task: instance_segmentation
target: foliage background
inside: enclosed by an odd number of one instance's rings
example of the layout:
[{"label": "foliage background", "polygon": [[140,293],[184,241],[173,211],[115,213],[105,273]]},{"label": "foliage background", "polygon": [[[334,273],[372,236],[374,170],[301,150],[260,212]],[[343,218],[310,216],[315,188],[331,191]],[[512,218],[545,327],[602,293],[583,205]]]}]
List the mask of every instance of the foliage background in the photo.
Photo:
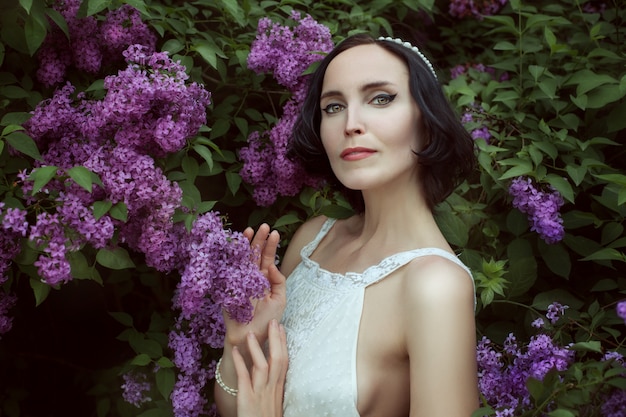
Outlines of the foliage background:
[{"label": "foliage background", "polygon": [[[549,397],[565,415],[599,415],[599,402],[609,386],[626,389],[624,382],[597,365],[602,353],[615,350],[625,355],[624,322],[615,315],[615,305],[626,296],[624,217],[626,213],[626,98],[626,12],[619,1],[510,1],[493,16],[451,16],[447,0],[290,1],[172,0],[85,0],[81,12],[98,18],[126,3],[141,11],[143,19],[158,34],[157,49],[166,51],[185,65],[192,80],[204,84],[213,97],[207,112],[207,127],[198,135],[215,145],[210,149],[213,168],[209,168],[206,156],[193,151],[194,138],[183,152],[162,161],[170,178],[179,182],[186,198],[196,205],[207,201],[228,218],[233,231],[267,222],[282,233],[284,247],[301,221],[318,214],[348,216],[345,202],[325,190],[304,189],[297,197],[281,197],[270,207],[256,207],[250,186],[240,180],[238,152],[251,132],[268,130],[278,118],[289,93],[268,75],[256,75],[246,67],[246,58],[262,16],[285,24],[292,9],[307,13],[331,29],[335,42],[356,31],[401,37],[421,46],[432,57],[447,94],[460,114],[472,113],[468,129],[488,128],[490,141],[478,140],[480,171],[438,208],[438,220],[447,237],[475,273],[478,295],[478,332],[501,344],[511,331],[524,341],[536,332],[529,326],[555,300],[570,307],[552,333],[561,344],[577,343],[577,374],[564,382],[554,378],[532,392],[537,405]],[[178,277],[162,274],[144,265],[140,255],[130,252],[135,268],[110,269],[98,263],[92,251],[85,249],[95,279],[76,279],[57,290],[44,289],[32,283],[37,277],[29,257],[16,258],[4,289],[18,294],[12,330],[0,339],[0,415],[15,416],[97,415],[172,415],[168,403],[171,380],[162,380],[151,401],[138,409],[121,400],[121,373],[142,365],[132,361],[149,350],[150,343],[131,342],[119,334],[129,329],[163,348],[150,361],[169,356],[166,334],[172,324],[171,299]],[[36,80],[37,51],[49,29],[50,3],[43,0],[3,0],[0,10],[0,160],[0,201],[15,201],[16,173],[34,162],[18,139],[20,116],[54,93]],[[519,175],[559,191],[566,203],[561,209],[566,235],[561,242],[549,245],[530,229],[525,215],[512,207],[507,187]],[[107,74],[71,73],[68,78],[82,91]],[[450,70],[460,64],[468,67],[464,74],[453,79]],[[494,74],[480,70],[477,63],[494,69]],[[10,154],[11,147],[23,151],[16,156]],[[584,404],[572,402],[577,395]]]}]

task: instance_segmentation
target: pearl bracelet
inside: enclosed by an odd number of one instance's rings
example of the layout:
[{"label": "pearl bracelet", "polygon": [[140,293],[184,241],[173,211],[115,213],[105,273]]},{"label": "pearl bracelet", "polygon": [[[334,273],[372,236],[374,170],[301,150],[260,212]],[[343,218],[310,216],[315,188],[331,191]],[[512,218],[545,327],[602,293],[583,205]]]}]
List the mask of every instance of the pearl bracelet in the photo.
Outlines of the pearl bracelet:
[{"label": "pearl bracelet", "polygon": [[236,397],[238,393],[238,389],[234,389],[226,385],[223,381],[220,372],[220,366],[222,361],[222,357],[221,356],[217,363],[215,371],[215,379],[218,385],[227,393],[231,395]]}]

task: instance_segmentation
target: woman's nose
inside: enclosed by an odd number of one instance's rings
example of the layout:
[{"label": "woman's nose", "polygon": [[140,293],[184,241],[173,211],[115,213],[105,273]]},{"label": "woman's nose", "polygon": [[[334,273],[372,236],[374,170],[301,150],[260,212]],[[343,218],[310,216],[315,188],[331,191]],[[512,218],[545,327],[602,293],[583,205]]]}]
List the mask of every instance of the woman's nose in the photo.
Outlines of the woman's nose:
[{"label": "woman's nose", "polygon": [[358,106],[352,105],[345,110],[346,114],[346,118],[345,133],[346,136],[361,135],[365,132],[365,126],[362,119],[362,115],[358,108]]}]

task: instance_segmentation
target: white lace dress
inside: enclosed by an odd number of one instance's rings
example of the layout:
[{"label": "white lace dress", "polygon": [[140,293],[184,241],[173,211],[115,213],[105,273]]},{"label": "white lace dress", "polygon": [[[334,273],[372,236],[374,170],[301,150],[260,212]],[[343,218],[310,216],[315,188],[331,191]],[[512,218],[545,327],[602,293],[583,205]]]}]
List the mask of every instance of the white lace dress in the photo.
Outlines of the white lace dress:
[{"label": "white lace dress", "polygon": [[287,280],[287,305],[283,319],[287,334],[289,361],[284,400],[284,417],[320,417],[324,416],[347,417],[358,417],[357,400],[356,354],[359,326],[362,312],[365,288],[379,281],[417,257],[433,255],[444,257],[461,266],[471,275],[469,270],[456,256],[437,248],[426,248],[397,253],[386,258],[376,265],[370,267],[362,273],[339,274],[326,271],[309,258],[320,242],[335,223],[335,219],[329,219],[324,224],[315,239],[304,247],[301,252],[302,260]]}]

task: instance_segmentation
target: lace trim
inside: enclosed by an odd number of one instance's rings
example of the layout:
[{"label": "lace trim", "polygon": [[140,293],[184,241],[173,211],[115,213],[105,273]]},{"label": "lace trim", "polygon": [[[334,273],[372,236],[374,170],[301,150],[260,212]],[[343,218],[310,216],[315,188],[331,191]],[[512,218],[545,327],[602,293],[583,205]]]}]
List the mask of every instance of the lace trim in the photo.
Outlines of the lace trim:
[{"label": "lace trim", "polygon": [[315,238],[308,244],[303,247],[301,251],[302,263],[306,264],[310,269],[314,268],[317,270],[315,284],[322,286],[329,286],[336,289],[348,289],[356,287],[367,286],[381,280],[393,272],[418,257],[433,255],[443,257],[453,262],[461,267],[466,271],[473,281],[473,277],[469,268],[454,255],[442,249],[433,247],[416,249],[393,254],[385,258],[375,265],[369,267],[361,273],[353,272],[348,272],[344,274],[329,271],[321,267],[317,262],[310,259],[310,256],[335,223],[336,219],[328,218]]}]

